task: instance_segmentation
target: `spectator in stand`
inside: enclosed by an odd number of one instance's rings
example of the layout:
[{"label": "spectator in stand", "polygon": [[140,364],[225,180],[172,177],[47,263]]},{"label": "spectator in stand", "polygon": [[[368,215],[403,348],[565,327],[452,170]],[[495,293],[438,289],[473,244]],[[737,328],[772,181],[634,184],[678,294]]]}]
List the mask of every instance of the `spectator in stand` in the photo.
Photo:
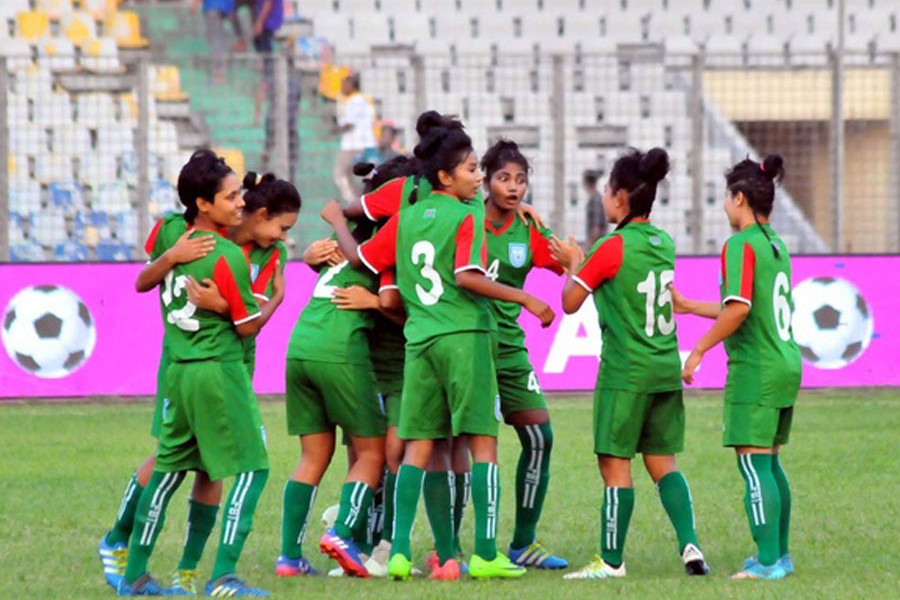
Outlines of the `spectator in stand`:
[{"label": "spectator in stand", "polygon": [[355,158],[365,151],[376,146],[373,130],[375,116],[374,109],[369,99],[360,92],[359,74],[351,74],[342,81],[342,91],[343,97],[338,100],[336,110],[336,124],[332,131],[341,136],[340,149],[336,155],[333,177],[343,199],[348,204],[357,199],[359,193],[355,185],[352,170]]},{"label": "spectator in stand", "polygon": [[378,133],[378,139],[375,147],[367,149],[355,159],[355,163],[368,162],[378,165],[386,162],[395,157],[406,153],[399,143],[396,125],[392,120],[386,119],[381,119],[376,126],[376,130]]},{"label": "spectator in stand", "polygon": [[238,38],[231,47],[232,52],[242,53],[246,51],[248,47],[247,39],[244,34],[244,28],[240,16],[241,7],[246,7],[250,15],[250,22],[255,25],[257,20],[258,10],[258,0],[235,0],[235,6],[231,16],[231,21],[235,34]]},{"label": "spectator in stand", "polygon": [[231,16],[235,9],[234,0],[192,0],[191,8],[195,14],[202,9],[206,28],[206,36],[212,62],[212,83],[217,84],[225,82],[226,78],[225,66],[226,46],[225,34],[223,23]]},{"label": "spectator in stand", "polygon": [[602,194],[598,188],[599,172],[592,170],[587,170],[583,174],[582,185],[588,196],[587,207],[587,223],[585,244],[587,248],[591,248],[598,239],[607,234],[607,223],[602,204]]}]

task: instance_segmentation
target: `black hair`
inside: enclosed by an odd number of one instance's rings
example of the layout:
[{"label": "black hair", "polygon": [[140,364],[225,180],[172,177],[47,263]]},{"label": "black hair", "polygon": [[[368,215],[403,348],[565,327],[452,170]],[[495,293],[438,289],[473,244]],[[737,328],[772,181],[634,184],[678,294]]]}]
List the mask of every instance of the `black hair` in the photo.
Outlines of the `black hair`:
[{"label": "black hair", "polygon": [[731,167],[725,174],[726,186],[732,197],[740,193],[746,198],[756,223],[760,228],[771,245],[776,258],[780,258],[780,252],[777,246],[759,220],[759,214],[768,219],[773,209],[776,183],[780,182],[784,174],[784,161],[780,155],[774,154],[765,157],[762,163],[755,162],[749,157]]},{"label": "black hair", "polygon": [[471,138],[465,133],[462,123],[454,116],[442,115],[435,111],[427,111],[419,116],[416,126],[420,139],[414,150],[415,157],[420,161],[422,174],[429,182],[433,189],[442,189],[438,176],[439,171],[452,172],[473,150]]},{"label": "black hair", "polygon": [[582,176],[582,180],[583,184],[592,186],[596,186],[600,178],[599,172],[595,170],[585,170]]},{"label": "black hair", "polygon": [[198,214],[197,198],[202,198],[212,203],[216,194],[221,190],[222,182],[226,177],[234,172],[226,163],[223,158],[219,157],[212,151],[208,149],[202,149],[194,152],[178,174],[177,189],[180,202],[185,206],[184,218],[189,224],[193,224]]},{"label": "black hair", "polygon": [[420,174],[420,165],[415,158],[404,155],[398,155],[378,165],[370,162],[356,163],[353,168],[354,175],[364,178],[364,194],[370,193],[393,179]]},{"label": "black hair", "polygon": [[260,177],[254,172],[250,171],[245,176],[243,181],[245,206],[244,213],[251,214],[262,208],[266,208],[269,218],[286,213],[295,213],[300,211],[302,200],[298,190],[291,182],[279,179],[272,173],[266,173]]},{"label": "black hair", "polygon": [[617,230],[623,228],[636,217],[649,217],[655,199],[658,183],[665,177],[669,170],[669,158],[667,153],[664,149],[657,147],[651,149],[645,153],[633,148],[616,160],[609,177],[609,187],[611,192],[615,193],[623,189],[627,191],[629,203],[629,211],[625,218],[617,225]]},{"label": "black hair", "polygon": [[522,167],[526,174],[530,172],[530,165],[527,159],[521,152],[516,142],[509,140],[501,139],[488,149],[482,157],[481,163],[481,167],[485,174],[485,179],[488,183],[495,173],[504,167],[507,163],[515,163]]}]

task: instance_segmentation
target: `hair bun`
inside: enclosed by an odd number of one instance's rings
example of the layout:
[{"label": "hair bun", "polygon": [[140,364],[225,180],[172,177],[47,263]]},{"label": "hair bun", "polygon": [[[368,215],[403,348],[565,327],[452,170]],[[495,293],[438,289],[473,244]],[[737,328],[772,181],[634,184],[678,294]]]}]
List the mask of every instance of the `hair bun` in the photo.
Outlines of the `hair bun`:
[{"label": "hair bun", "polygon": [[353,175],[360,177],[365,177],[369,175],[375,168],[375,164],[371,162],[361,162],[353,164]]},{"label": "hair bun", "polygon": [[772,181],[776,181],[781,179],[784,173],[784,161],[781,155],[775,154],[767,155],[760,165],[760,167],[766,177]]},{"label": "hair bun", "polygon": [[416,130],[419,136],[424,137],[432,128],[442,126],[444,123],[444,118],[439,112],[432,110],[424,112],[418,117],[416,125]]},{"label": "hair bun", "polygon": [[434,156],[440,149],[449,132],[448,128],[441,126],[431,126],[421,138],[419,142],[414,149],[414,155],[420,160],[425,161]]},{"label": "hair bun", "polygon": [[258,174],[252,171],[248,171],[243,178],[242,185],[244,189],[249,190],[254,189],[257,185]]},{"label": "hair bun", "polygon": [[641,159],[638,170],[638,174],[640,178],[648,183],[655,184],[664,179],[670,168],[668,153],[664,149],[657,147],[648,151]]}]

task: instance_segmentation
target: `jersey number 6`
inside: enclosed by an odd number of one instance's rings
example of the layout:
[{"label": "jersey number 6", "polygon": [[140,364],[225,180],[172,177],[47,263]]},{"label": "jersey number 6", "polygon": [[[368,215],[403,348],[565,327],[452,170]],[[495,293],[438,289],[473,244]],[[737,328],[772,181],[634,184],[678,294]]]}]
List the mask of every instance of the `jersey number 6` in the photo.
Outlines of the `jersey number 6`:
[{"label": "jersey number 6", "polygon": [[[672,296],[668,286],[674,281],[674,270],[665,270],[659,273],[659,283],[657,287],[656,272],[649,272],[646,278],[637,285],[637,291],[641,294],[646,295],[645,308],[645,332],[648,337],[652,337],[657,327],[659,332],[663,335],[669,335],[674,331],[675,325],[672,302]],[[667,321],[664,314],[656,316],[656,307],[662,308],[668,305],[670,317]]]}]

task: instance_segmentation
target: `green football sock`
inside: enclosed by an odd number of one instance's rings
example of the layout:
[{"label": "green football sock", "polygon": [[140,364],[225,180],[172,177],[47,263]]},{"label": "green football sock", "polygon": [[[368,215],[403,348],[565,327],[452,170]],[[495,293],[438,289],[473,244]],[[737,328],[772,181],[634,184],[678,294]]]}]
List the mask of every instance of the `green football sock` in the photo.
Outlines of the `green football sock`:
[{"label": "green football sock", "polygon": [[466,507],[469,501],[470,487],[470,473],[467,471],[454,474],[455,485],[454,500],[454,511],[453,515],[454,521],[454,545],[457,553],[462,554],[460,538],[460,530]]},{"label": "green football sock", "polygon": [[106,539],[107,543],[111,545],[123,543],[127,544],[132,531],[136,511],[143,489],[138,482],[136,476],[132,476],[123,495],[115,523],[111,530],[107,534]]},{"label": "green football sock", "polygon": [[779,555],[783,556],[789,553],[789,534],[791,514],[792,495],[789,481],[780,462],[779,455],[774,453],[772,461],[773,474],[779,491],[781,502],[781,508],[779,530]]},{"label": "green football sock", "polygon": [[252,528],[253,516],[258,502],[267,480],[269,474],[268,469],[242,473],[238,476],[234,485],[230,491],[223,517],[221,536],[211,580],[212,582],[225,575],[234,573],[245,542]]},{"label": "green football sock", "polygon": [[215,525],[219,505],[208,505],[189,499],[188,523],[187,534],[181,558],[177,568],[181,570],[192,570],[197,568],[209,537]]},{"label": "green football sock", "polygon": [[281,555],[290,559],[298,559],[302,557],[302,546],[305,536],[311,511],[315,501],[317,487],[309,484],[292,480],[288,480],[284,490],[283,503]]},{"label": "green football sock", "polygon": [[135,512],[134,524],[129,543],[129,556],[124,578],[129,583],[133,583],[147,572],[147,565],[159,534],[164,525],[166,509],[172,496],[185,478],[186,472],[165,473],[154,470],[141,497]]},{"label": "green football sock", "polygon": [[746,492],[744,498],[745,508],[752,535],[758,549],[757,556],[760,563],[765,566],[772,566],[780,557],[779,525],[781,518],[781,502],[779,490],[772,469],[772,456],[767,454],[746,454],[738,456],[739,467],[746,483]]},{"label": "green football sock", "polygon": [[435,548],[441,565],[455,556],[455,546],[453,509],[454,509],[453,495],[455,490],[453,481],[454,477],[452,471],[426,472],[424,479],[424,487],[423,492],[426,511],[434,540]]},{"label": "green football sock", "polygon": [[612,566],[617,567],[623,563],[623,552],[628,529],[634,506],[635,497],[634,488],[606,487],[604,493],[604,500],[602,504],[601,529],[601,557],[604,561]]},{"label": "green football sock", "polygon": [[538,425],[528,425],[515,428],[522,447],[517,467],[516,478],[516,510],[515,527],[511,547],[517,549],[525,548],[536,540],[536,528],[541,515],[550,477],[549,467],[553,440],[553,435],[550,423]]},{"label": "green football sock", "polygon": [[425,471],[412,465],[405,464],[400,467],[396,478],[394,511],[393,538],[391,556],[401,554],[408,559],[412,559],[410,544],[411,531],[415,519],[418,502],[421,494]]},{"label": "green football sock", "polygon": [[692,498],[689,486],[682,473],[676,471],[667,474],[658,481],[657,486],[661,502],[675,530],[679,547],[679,552],[682,552],[687,544],[692,544],[700,548],[696,533],[694,512],[692,502]]},{"label": "green football sock", "polygon": [[475,514],[475,544],[474,553],[486,561],[491,561],[495,559],[497,554],[496,540],[497,524],[499,512],[500,486],[498,472],[498,467],[496,463],[473,463],[471,478],[471,488],[472,498]]},{"label": "green football sock", "polygon": [[381,539],[391,542],[393,538],[393,530],[394,510],[395,492],[397,476],[398,475],[388,472],[385,478],[384,491],[383,526],[381,534]]},{"label": "green football sock", "polygon": [[372,503],[373,489],[361,481],[346,482],[342,487],[341,497],[338,515],[335,522],[334,529],[336,534],[345,539],[352,539],[354,532],[360,526],[360,522],[366,523],[369,509]]}]

